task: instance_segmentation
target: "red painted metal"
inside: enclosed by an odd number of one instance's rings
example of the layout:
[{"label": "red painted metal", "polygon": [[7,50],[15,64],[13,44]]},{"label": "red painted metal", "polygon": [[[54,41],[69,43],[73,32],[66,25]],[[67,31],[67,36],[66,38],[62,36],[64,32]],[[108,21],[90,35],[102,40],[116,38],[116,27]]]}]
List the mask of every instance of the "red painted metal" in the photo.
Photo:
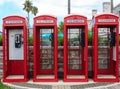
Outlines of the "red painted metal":
[{"label": "red painted metal", "polygon": [[[87,19],[85,16],[77,15],[70,15],[64,18],[64,82],[87,82],[88,80],[88,36],[87,38],[88,34],[88,30]],[[77,70],[73,69],[69,69],[68,67],[69,63],[69,56],[68,52],[69,54],[69,50],[68,46],[69,48],[68,39],[68,30],[70,28],[72,28],[75,29],[73,28],[77,29],[76,28],[80,30],[82,29],[82,30],[85,34],[85,43],[84,47],[81,48],[81,58],[78,59],[81,60],[82,60],[82,68]],[[66,77],[69,75],[74,76],[79,75],[83,75],[84,77],[85,78],[77,77],[78,78]],[[79,45],[79,49],[75,49],[74,51],[78,51],[80,50],[80,46]],[[75,47],[74,45],[73,47]],[[80,67],[80,64],[79,65]]]},{"label": "red painted metal", "polygon": [[[34,33],[33,31],[34,39],[34,80],[33,78],[34,82],[57,82],[58,80],[58,72],[57,74],[58,70],[58,52],[57,37],[57,18],[49,15],[40,15],[42,16],[38,16],[34,18]],[[41,51],[44,46],[40,46],[41,42],[40,44],[40,34],[43,34],[39,32],[41,31],[39,30],[44,29],[51,29],[52,27],[54,35],[54,37],[53,35],[54,41],[53,51],[52,49],[53,53],[51,56],[53,56],[52,61],[53,59],[53,69],[42,69],[40,65],[41,61],[42,60],[43,60],[40,54]],[[39,75],[52,75],[55,77],[51,78],[45,78],[44,76],[41,78],[36,77]]]},{"label": "red painted metal", "polygon": [[[3,82],[26,82],[28,79],[28,39],[27,41],[28,37],[28,34],[26,25],[26,21],[25,18],[24,18],[20,16],[10,16],[3,18],[3,30],[2,28],[3,34],[2,33],[3,41],[3,74],[4,72],[3,77]],[[22,60],[16,59],[18,60],[10,60],[9,55],[9,30],[11,30],[12,29],[21,29],[19,30],[23,29],[23,36],[24,42],[23,40],[24,46],[24,59]],[[21,78],[14,78],[16,75],[22,75],[25,77]],[[13,78],[9,78],[10,79],[6,78],[9,76],[12,75],[13,77]],[[15,21],[21,21],[20,23],[18,22],[18,23]]]},{"label": "red painted metal", "polygon": [[[118,39],[119,38],[118,35],[119,28],[118,27],[119,23],[118,16],[117,16],[113,14],[99,14],[101,15],[97,15],[93,17],[93,24],[94,22],[93,27],[93,31],[92,29],[93,33],[93,64],[94,80],[96,82],[117,82],[119,81],[118,76],[119,71],[118,70],[118,62],[119,64],[118,59],[118,48],[119,44]],[[110,47],[110,51],[109,56],[110,57],[109,60],[110,61],[109,68],[107,69],[99,69],[98,66],[98,37],[99,33],[98,35],[99,28],[110,28],[110,32],[114,30],[114,29],[111,28],[115,28],[116,34],[116,46],[115,44],[116,50],[116,56],[115,54],[116,58],[116,61],[113,60],[113,47],[114,46]],[[104,77],[105,78],[100,78],[97,76],[101,74],[102,75],[113,75],[116,77],[114,78],[110,78]]]}]

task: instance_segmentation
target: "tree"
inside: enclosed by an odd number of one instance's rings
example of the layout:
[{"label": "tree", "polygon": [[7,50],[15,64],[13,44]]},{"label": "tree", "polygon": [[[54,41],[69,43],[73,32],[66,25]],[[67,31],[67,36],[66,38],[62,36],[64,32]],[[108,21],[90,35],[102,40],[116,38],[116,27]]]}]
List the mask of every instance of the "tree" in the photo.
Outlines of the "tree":
[{"label": "tree", "polygon": [[63,33],[64,26],[64,22],[60,22],[59,24],[58,31],[61,33]]},{"label": "tree", "polygon": [[38,8],[34,6],[32,8],[32,12],[36,17],[36,15],[38,12]]},{"label": "tree", "polygon": [[30,0],[26,0],[23,5],[24,5],[23,11],[24,10],[27,12],[28,16],[28,28],[30,24],[29,23],[29,14],[31,11],[33,15],[34,13],[35,17],[38,12],[38,8],[35,6],[33,6],[32,2]]},{"label": "tree", "polygon": [[29,14],[32,9],[32,2],[28,0],[26,0],[24,4],[23,3],[24,7],[23,10],[25,10],[27,12],[28,16],[28,27],[29,25]]}]

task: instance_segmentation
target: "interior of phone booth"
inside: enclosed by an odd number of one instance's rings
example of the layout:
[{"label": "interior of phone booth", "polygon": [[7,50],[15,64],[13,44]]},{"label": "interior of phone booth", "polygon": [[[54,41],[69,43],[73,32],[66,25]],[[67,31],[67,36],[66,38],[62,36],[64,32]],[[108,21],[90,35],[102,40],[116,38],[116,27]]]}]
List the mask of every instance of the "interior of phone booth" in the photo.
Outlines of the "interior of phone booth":
[{"label": "interior of phone booth", "polygon": [[[98,78],[115,78],[115,69],[116,61],[115,63],[116,59],[116,43],[115,45],[116,41],[116,27],[114,26],[105,26],[101,28],[102,27],[98,26],[98,76],[97,74]],[[102,54],[101,52],[102,49]]]},{"label": "interior of phone booth", "polygon": [[[39,59],[37,59],[38,64],[37,67],[38,67],[37,76],[38,80],[39,78],[42,79],[54,79],[54,27],[46,28],[39,28],[38,26],[39,31],[38,29],[37,35],[38,33],[37,38],[38,36],[37,43],[38,47],[36,48],[38,49],[37,52],[38,54],[39,52]],[[43,36],[47,35],[46,36],[46,37]]]},{"label": "interior of phone booth", "polygon": [[67,48],[68,54],[68,61],[67,59],[68,63],[67,61],[68,65],[68,73],[67,77],[68,79],[70,78],[75,79],[73,78],[77,79],[82,78],[84,79],[85,77],[85,73],[84,66],[85,68],[84,51],[84,43],[85,39],[84,35],[85,37],[84,31],[84,27],[80,28],[82,27],[77,27],[79,28],[68,28],[67,33],[69,34],[67,35],[68,41],[67,39],[68,44]]}]

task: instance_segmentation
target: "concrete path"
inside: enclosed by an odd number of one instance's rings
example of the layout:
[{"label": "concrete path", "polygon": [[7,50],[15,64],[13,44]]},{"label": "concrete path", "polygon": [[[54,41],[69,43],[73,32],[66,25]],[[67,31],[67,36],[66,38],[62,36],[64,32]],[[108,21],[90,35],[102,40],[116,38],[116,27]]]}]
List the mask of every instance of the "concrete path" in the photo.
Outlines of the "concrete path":
[{"label": "concrete path", "polygon": [[96,83],[92,81],[86,82],[88,83],[82,83],[84,82],[80,83],[76,82],[70,83],[69,82],[65,83],[61,81],[60,81],[56,83],[51,82],[47,83],[39,82],[34,82],[30,80],[31,81],[29,81],[26,83],[4,83],[4,84],[12,87],[16,89],[120,89],[120,83],[108,82],[100,83]]}]

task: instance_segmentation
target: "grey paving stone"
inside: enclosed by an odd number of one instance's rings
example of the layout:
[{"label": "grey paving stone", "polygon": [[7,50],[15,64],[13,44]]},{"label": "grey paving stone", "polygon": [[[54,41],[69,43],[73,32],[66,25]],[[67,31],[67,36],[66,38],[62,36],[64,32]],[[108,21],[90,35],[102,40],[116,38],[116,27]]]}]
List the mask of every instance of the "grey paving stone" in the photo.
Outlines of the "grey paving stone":
[{"label": "grey paving stone", "polygon": [[91,88],[95,87],[104,86],[112,84],[115,84],[111,82],[105,82],[103,83],[93,83],[89,84],[77,85],[73,85],[72,84],[71,89],[80,89]]},{"label": "grey paving stone", "polygon": [[36,88],[41,89],[52,89],[52,86],[50,85],[43,85],[35,84],[23,83],[11,83],[14,85],[24,87]]}]

